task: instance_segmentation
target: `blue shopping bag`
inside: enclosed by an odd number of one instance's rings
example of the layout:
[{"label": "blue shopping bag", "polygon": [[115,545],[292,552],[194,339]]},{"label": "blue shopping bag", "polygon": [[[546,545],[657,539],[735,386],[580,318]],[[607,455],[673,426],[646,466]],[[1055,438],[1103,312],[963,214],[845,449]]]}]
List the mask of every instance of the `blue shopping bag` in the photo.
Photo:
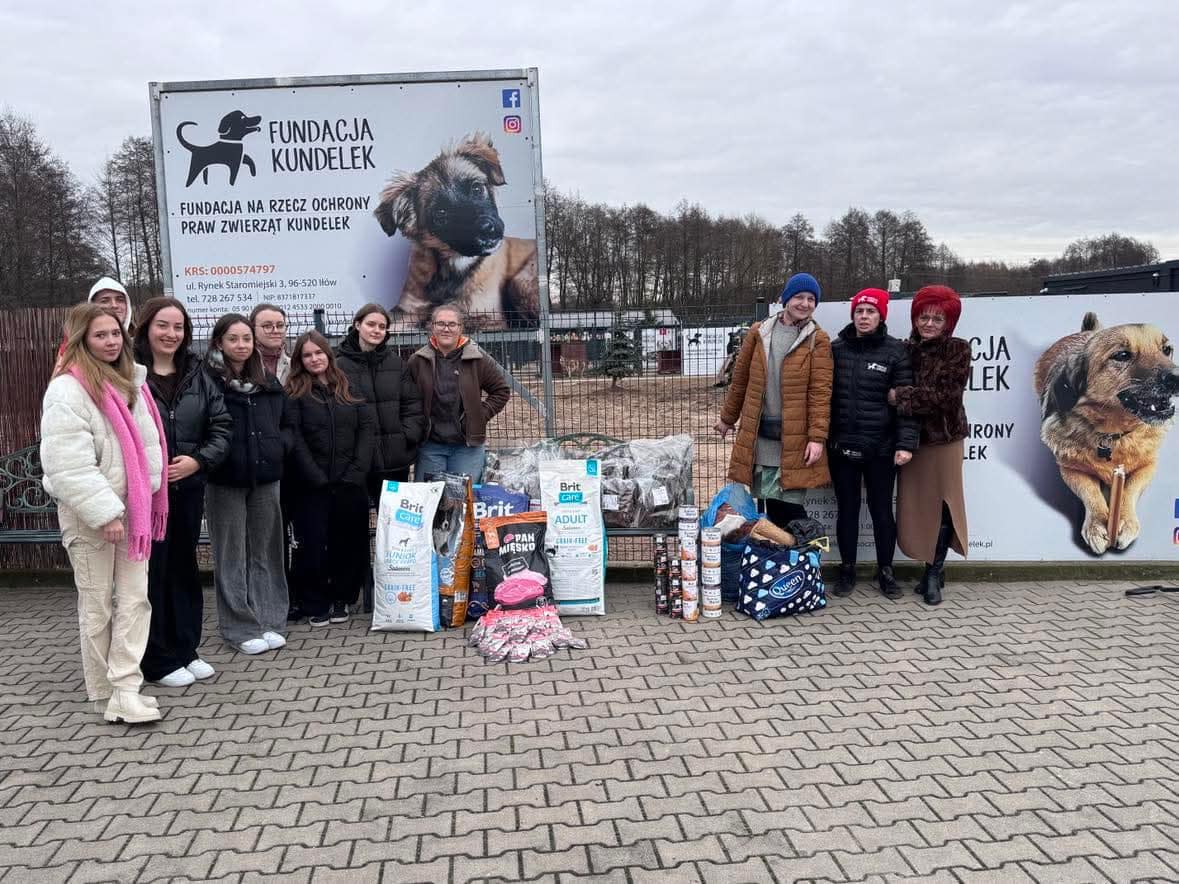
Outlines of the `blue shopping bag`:
[{"label": "blue shopping bag", "polygon": [[812,611],[825,607],[827,603],[824,584],[821,573],[821,554],[817,548],[784,548],[748,541],[742,557],[736,610],[759,621],[779,616],[793,615]]}]

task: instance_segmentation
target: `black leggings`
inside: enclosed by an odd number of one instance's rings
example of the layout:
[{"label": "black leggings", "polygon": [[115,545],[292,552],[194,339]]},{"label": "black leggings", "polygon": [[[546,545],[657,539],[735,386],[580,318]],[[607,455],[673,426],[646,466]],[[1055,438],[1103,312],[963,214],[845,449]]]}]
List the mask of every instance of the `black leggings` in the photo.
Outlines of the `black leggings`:
[{"label": "black leggings", "polygon": [[294,525],[297,544],[294,550],[292,572],[304,611],[311,616],[327,614],[333,602],[355,603],[371,566],[369,551],[369,512],[367,490],[359,485],[334,484],[323,488],[305,492],[295,507]]},{"label": "black leggings", "polygon": [[897,469],[891,457],[866,457],[860,460],[847,459],[832,451],[829,458],[829,466],[838,507],[837,524],[837,536],[841,560],[844,565],[856,564],[861,502],[861,482],[866,489],[869,511],[872,521],[878,567],[892,567],[896,541],[896,525],[893,507],[893,493]]}]

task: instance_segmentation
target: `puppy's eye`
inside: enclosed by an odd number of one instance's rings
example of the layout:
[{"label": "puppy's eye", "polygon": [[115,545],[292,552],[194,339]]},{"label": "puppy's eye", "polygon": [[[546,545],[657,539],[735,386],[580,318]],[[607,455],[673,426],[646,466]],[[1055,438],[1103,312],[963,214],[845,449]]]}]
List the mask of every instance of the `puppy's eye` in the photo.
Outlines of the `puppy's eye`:
[{"label": "puppy's eye", "polygon": [[1133,355],[1129,350],[1122,350],[1114,353],[1110,358],[1114,361],[1123,362],[1132,361]]},{"label": "puppy's eye", "polygon": [[1170,344],[1166,344],[1161,348],[1162,352],[1165,356],[1170,357],[1173,355],[1173,348]]},{"label": "puppy's eye", "polygon": [[471,185],[470,191],[472,196],[478,198],[482,198],[486,192],[484,185],[478,182],[476,182]]}]

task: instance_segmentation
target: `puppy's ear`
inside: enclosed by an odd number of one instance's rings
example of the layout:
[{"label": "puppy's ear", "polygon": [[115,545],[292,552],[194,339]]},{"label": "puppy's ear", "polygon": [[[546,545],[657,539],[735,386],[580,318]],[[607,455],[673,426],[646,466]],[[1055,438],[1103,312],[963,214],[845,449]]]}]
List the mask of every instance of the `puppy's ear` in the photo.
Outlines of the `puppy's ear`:
[{"label": "puppy's ear", "polygon": [[1053,415],[1065,416],[1071,410],[1085,393],[1087,388],[1088,360],[1083,352],[1078,352],[1067,357],[1054,374],[1042,397],[1042,421]]},{"label": "puppy's ear", "polygon": [[490,183],[495,186],[501,186],[506,183],[498,154],[489,138],[482,133],[476,133],[465,138],[457,147],[456,153],[470,160],[484,173]]},{"label": "puppy's ear", "polygon": [[416,223],[417,180],[415,176],[403,176],[396,179],[382,191],[380,200],[374,214],[387,236],[392,236],[399,230],[408,235]]}]

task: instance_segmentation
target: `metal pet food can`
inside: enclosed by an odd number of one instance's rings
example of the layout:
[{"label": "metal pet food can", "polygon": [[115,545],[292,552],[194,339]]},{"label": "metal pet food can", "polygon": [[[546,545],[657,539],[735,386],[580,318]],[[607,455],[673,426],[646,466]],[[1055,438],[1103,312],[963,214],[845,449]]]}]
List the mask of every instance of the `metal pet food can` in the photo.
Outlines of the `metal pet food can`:
[{"label": "metal pet food can", "polygon": [[718,618],[722,616],[722,600],[720,586],[703,586],[702,591],[701,607],[703,617],[708,618]]},{"label": "metal pet food can", "polygon": [[694,505],[679,505],[677,513],[678,519],[681,524],[686,522],[690,523],[697,524],[699,520],[699,508]]},{"label": "metal pet food can", "polygon": [[690,580],[685,579],[681,581],[681,593],[684,600],[698,601],[699,597],[699,584],[694,580]]},{"label": "metal pet food can", "polygon": [[696,582],[698,577],[697,561],[693,559],[685,559],[681,565],[681,576],[684,582]]},{"label": "metal pet food can", "polygon": [[700,614],[700,608],[697,600],[685,598],[682,603],[682,619],[686,622],[696,622]]},{"label": "metal pet food can", "polygon": [[698,556],[698,548],[695,536],[689,537],[680,536],[680,558],[683,560],[696,560]]},{"label": "metal pet food can", "polygon": [[703,586],[720,586],[721,582],[721,568],[720,564],[714,564],[702,563],[700,570],[700,581]]},{"label": "metal pet food can", "polygon": [[721,548],[722,536],[720,530],[715,528],[706,528],[701,531],[700,550],[700,560],[703,565],[719,565],[721,560]]}]

